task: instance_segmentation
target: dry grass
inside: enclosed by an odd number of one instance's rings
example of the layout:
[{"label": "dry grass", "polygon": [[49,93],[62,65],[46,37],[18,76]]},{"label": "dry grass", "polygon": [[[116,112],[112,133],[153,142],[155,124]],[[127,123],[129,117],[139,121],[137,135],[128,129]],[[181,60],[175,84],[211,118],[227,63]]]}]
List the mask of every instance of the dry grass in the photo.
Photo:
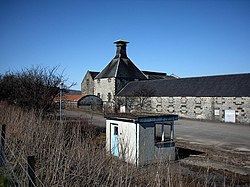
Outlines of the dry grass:
[{"label": "dry grass", "polygon": [[36,161],[36,182],[37,186],[72,186],[145,186],[210,186],[212,182],[209,180],[203,181],[198,178],[191,178],[187,175],[183,174],[182,167],[177,164],[173,165],[166,163],[161,163],[154,165],[138,168],[107,155],[105,151],[104,142],[101,134],[93,127],[89,125],[87,119],[71,120],[64,120],[62,127],[56,120],[51,118],[47,119],[37,117],[34,112],[25,112],[18,108],[0,104],[0,122],[6,125],[6,153],[7,163],[5,166],[5,174],[8,175],[12,186],[28,186],[28,179],[24,170],[27,166],[26,159],[28,155],[35,155]]}]

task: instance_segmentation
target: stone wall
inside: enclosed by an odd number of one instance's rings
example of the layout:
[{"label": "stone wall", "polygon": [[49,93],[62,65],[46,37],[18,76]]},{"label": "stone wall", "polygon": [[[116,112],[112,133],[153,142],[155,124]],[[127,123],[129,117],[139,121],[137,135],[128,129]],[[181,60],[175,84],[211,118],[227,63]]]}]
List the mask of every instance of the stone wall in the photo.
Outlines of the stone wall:
[{"label": "stone wall", "polygon": [[217,120],[224,121],[225,118],[224,113],[225,115],[225,110],[230,109],[235,110],[236,114],[236,122],[250,124],[250,97],[217,97],[215,98],[214,99],[214,105],[213,107],[215,110],[219,110],[219,115],[215,115],[215,119]]},{"label": "stone wall", "polygon": [[[152,97],[147,99],[147,101],[144,105],[143,110],[145,112],[161,113],[176,114],[180,117],[192,119],[198,119],[219,121],[224,122],[225,120],[225,110],[235,110],[235,122],[238,123],[250,124],[250,97]],[[122,105],[126,106],[126,112],[138,111],[138,99],[133,98],[129,97],[125,98],[123,97],[119,97],[121,104]]]},{"label": "stone wall", "polygon": [[[225,122],[225,110],[235,110],[236,116],[236,123],[246,123],[250,124],[250,97],[153,97],[149,100],[152,112],[160,113],[164,113],[177,114],[181,117],[195,119],[203,119],[220,121]],[[148,112],[148,107],[147,110]]]},{"label": "stone wall", "polygon": [[211,106],[211,98],[209,97],[155,97],[151,98],[151,109],[153,112],[162,113],[178,114],[181,117],[189,118],[202,119],[211,119],[212,115]]},{"label": "stone wall", "polygon": [[105,78],[101,79],[95,79],[94,82],[94,95],[95,95],[101,98],[104,103],[109,101],[109,99],[111,103],[112,102],[114,101],[115,89],[115,78]]},{"label": "stone wall", "polygon": [[94,79],[93,81],[92,77],[89,72],[87,72],[81,84],[81,90],[82,94],[87,95],[94,95]]}]

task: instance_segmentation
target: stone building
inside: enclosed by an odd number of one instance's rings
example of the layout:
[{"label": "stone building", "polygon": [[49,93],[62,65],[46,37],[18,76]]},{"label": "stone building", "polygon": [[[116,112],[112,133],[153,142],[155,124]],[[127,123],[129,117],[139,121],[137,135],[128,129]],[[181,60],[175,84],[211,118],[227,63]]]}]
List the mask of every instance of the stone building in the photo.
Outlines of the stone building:
[{"label": "stone building", "polygon": [[[65,108],[78,108],[79,104],[79,101],[85,96],[81,95],[72,95],[69,93],[70,94],[66,94],[62,96],[62,107]],[[56,105],[59,109],[60,97],[61,96],[56,96],[54,99],[54,101]]]},{"label": "stone building", "polygon": [[145,80],[147,79],[145,75],[137,68],[131,60],[127,57],[126,48],[128,42],[123,40],[119,40],[115,42],[117,48],[116,50],[116,54],[115,56],[107,66],[95,77],[94,82],[94,94],[101,98],[105,104],[113,103],[114,101],[114,97],[128,82],[136,80]]},{"label": "stone building", "polygon": [[144,71],[140,71],[131,60],[127,57],[126,47],[129,42],[122,40],[118,40],[113,43],[116,44],[116,55],[111,61],[101,72],[91,71],[87,71],[82,81],[81,86],[81,90],[83,95],[96,95],[100,97],[105,103],[113,101],[114,97],[118,92],[122,88],[130,81],[138,80],[142,80],[169,79],[174,79],[178,77],[171,75],[167,75],[166,73],[160,72]]},{"label": "stone building", "polygon": [[94,95],[94,79],[99,73],[100,72],[88,71],[87,72],[82,81],[81,86],[82,95]]},{"label": "stone building", "polygon": [[115,103],[117,107],[122,106],[125,111],[142,111],[146,112],[163,113],[177,114],[181,117],[197,119],[204,119],[231,122],[250,123],[250,74],[223,75],[187,78],[181,78],[163,73],[147,71],[142,71],[136,67],[134,63],[127,57],[126,47],[129,42],[122,40],[115,41],[116,47],[116,55],[106,67],[100,72],[94,72],[88,71],[85,76],[82,82],[82,93],[88,95],[95,95],[102,99],[104,105],[113,108]]},{"label": "stone building", "polygon": [[[127,111],[137,110],[141,106],[144,112],[163,113],[178,114],[180,117],[198,119],[213,120],[227,122],[245,123],[250,124],[250,74],[234,74],[232,75],[227,75],[211,76],[187,78],[183,78],[168,80],[151,80],[135,82],[131,82],[124,87],[116,96],[121,99]],[[135,98],[133,93],[138,93],[138,91],[144,89],[144,95],[139,95]],[[140,101],[140,97],[144,98],[143,106],[139,105]],[[145,98],[145,92],[150,93]]]}]

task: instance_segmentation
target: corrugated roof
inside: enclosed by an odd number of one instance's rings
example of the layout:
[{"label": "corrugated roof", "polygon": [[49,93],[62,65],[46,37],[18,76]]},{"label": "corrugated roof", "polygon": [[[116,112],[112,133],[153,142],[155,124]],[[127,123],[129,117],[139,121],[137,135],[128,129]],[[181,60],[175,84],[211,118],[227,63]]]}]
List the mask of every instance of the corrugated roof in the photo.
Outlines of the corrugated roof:
[{"label": "corrugated roof", "polygon": [[250,96],[250,74],[234,74],[230,75],[207,76],[201,77],[183,78],[167,80],[156,80],[138,81],[134,81],[127,84],[117,95],[120,96],[133,96],[133,94],[142,88],[147,89],[154,92],[150,95],[157,97],[164,96],[168,96],[172,97],[177,96],[185,96],[208,97],[217,97],[221,96],[228,97],[239,97]]}]

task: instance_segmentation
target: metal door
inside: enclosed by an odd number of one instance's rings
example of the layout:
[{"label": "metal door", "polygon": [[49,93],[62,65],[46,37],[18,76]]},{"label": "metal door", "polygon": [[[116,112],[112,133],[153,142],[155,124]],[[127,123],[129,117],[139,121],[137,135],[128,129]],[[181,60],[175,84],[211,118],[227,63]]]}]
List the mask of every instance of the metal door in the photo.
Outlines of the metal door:
[{"label": "metal door", "polygon": [[113,155],[118,157],[119,155],[119,149],[118,134],[118,125],[116,124],[111,124],[111,152]]}]

